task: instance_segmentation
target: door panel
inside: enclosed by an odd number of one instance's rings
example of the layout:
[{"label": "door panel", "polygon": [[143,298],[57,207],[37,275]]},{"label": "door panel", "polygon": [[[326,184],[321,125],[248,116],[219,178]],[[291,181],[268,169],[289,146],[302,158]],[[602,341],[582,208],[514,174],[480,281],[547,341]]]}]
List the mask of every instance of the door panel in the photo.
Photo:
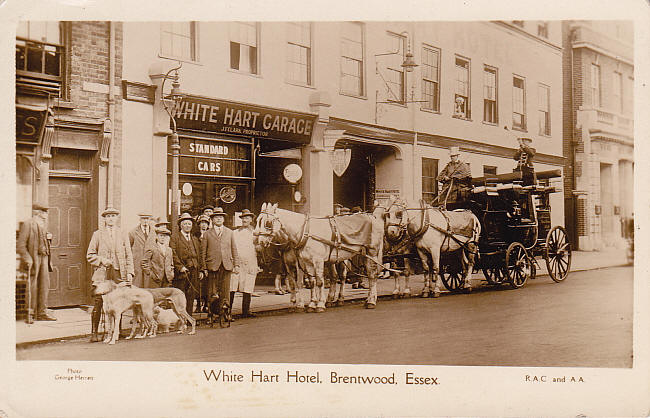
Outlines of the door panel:
[{"label": "door panel", "polygon": [[49,230],[52,234],[51,261],[53,271],[50,275],[50,281],[49,306],[67,306],[85,303],[87,288],[86,272],[87,228],[88,223],[84,216],[86,212],[84,195],[87,181],[75,179],[50,178],[49,199],[50,205]]}]

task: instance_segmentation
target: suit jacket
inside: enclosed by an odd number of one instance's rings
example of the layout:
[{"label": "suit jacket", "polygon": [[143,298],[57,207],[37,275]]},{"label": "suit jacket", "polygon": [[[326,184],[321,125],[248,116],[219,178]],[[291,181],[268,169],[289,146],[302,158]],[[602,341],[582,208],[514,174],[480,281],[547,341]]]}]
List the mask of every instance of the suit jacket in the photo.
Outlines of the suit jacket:
[{"label": "suit jacket", "polygon": [[146,237],[139,224],[138,226],[129,232],[129,240],[132,252],[134,263],[134,285],[142,288],[144,284],[141,263],[144,256],[146,247],[149,245],[155,244],[155,232],[153,226],[149,226],[149,233]]},{"label": "suit jacket", "polygon": [[87,260],[94,268],[94,273],[92,279],[93,283],[97,281],[105,280],[106,271],[104,267],[109,263],[113,263],[110,257],[110,249],[114,248],[117,261],[117,265],[113,265],[113,268],[119,269],[121,280],[124,281],[128,280],[127,274],[134,274],[133,258],[130,245],[128,241],[123,235],[119,228],[114,228],[113,243],[107,230],[103,228],[94,232],[91,239],[87,252]]},{"label": "suit jacket", "polygon": [[201,251],[201,244],[199,239],[190,233],[190,241],[187,240],[180,231],[173,235],[170,241],[170,246],[173,251],[173,262],[175,270],[179,272],[182,267],[186,267],[188,270],[192,268],[198,270],[202,268]]},{"label": "suit jacket", "polygon": [[[39,226],[37,222],[34,218],[30,218],[21,225],[17,242],[17,252],[21,257],[24,263],[31,261],[34,266],[39,265],[40,257],[38,253],[39,245],[39,235],[38,230]],[[51,273],[52,270],[50,261],[48,258],[48,268]],[[47,247],[49,253],[50,247],[49,240],[46,239]],[[43,231],[44,234],[47,234],[47,231]]]},{"label": "suit jacket", "polygon": [[240,262],[232,230],[224,226],[221,236],[218,236],[214,228],[210,228],[205,234],[201,243],[202,264],[203,264],[202,270],[206,270],[216,271],[223,264],[225,270],[232,271],[235,266],[239,266]]},{"label": "suit jacket", "polygon": [[158,244],[156,243],[147,246],[142,262],[143,277],[144,281],[143,288],[159,288],[166,284],[171,284],[174,277],[173,264],[173,256],[171,247],[165,247],[163,252]]}]

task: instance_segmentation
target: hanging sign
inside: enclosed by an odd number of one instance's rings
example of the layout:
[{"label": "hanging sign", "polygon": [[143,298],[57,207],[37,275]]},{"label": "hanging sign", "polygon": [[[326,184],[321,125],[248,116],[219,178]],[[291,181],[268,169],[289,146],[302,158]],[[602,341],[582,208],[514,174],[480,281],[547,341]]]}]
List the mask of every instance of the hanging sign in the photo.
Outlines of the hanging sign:
[{"label": "hanging sign", "polygon": [[301,179],[302,175],[302,171],[301,167],[297,164],[289,164],[284,168],[283,173],[284,178],[290,183],[293,184],[297,183]]},{"label": "hanging sign", "polygon": [[339,178],[344,174],[348,167],[351,160],[351,149],[335,149],[329,152],[330,162],[334,172]]}]

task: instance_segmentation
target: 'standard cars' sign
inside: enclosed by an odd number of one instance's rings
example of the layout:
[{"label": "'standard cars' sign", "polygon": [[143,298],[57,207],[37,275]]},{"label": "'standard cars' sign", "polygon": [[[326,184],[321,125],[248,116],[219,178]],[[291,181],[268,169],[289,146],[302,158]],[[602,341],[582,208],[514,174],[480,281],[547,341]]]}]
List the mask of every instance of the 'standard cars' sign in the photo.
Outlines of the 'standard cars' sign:
[{"label": "'standard cars' sign", "polygon": [[249,136],[264,137],[289,140],[302,143],[309,143],[311,136],[315,119],[314,115],[305,114],[256,106],[190,96],[184,98],[178,110],[175,115],[178,128]]},{"label": "'standard cars' sign", "polygon": [[[250,159],[252,150],[250,143],[202,139],[186,137],[181,136],[179,140],[180,144],[180,156],[179,173],[183,174],[206,175],[215,175],[223,177],[241,177],[248,178],[252,175]],[[168,147],[168,167],[171,167],[171,148]]]}]

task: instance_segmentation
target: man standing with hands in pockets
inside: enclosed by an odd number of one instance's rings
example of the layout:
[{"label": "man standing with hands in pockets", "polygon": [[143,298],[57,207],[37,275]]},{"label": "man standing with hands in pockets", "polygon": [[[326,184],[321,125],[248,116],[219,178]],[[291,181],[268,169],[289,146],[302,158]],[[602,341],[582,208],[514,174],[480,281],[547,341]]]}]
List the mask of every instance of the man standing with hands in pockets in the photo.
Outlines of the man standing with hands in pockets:
[{"label": "man standing with hands in pockets", "polygon": [[[225,217],[225,213],[222,208],[217,207],[212,215],[213,227],[207,231],[201,243],[202,271],[208,276],[208,294],[211,299],[218,294],[219,298],[219,311],[224,304],[230,312],[231,308],[229,302],[230,280],[230,276],[232,272],[238,273],[240,262],[232,230],[224,226]],[[211,314],[218,315],[220,312],[211,312]]]},{"label": "man standing with hands in pockets", "polygon": [[203,279],[204,274],[201,270],[201,245],[199,239],[191,233],[194,223],[192,216],[188,213],[183,213],[179,220],[180,230],[172,236],[170,245],[173,250],[173,260],[175,275],[173,286],[182,290],[185,294],[187,303],[186,308],[189,315],[193,314],[194,299],[199,297],[199,280]]}]

